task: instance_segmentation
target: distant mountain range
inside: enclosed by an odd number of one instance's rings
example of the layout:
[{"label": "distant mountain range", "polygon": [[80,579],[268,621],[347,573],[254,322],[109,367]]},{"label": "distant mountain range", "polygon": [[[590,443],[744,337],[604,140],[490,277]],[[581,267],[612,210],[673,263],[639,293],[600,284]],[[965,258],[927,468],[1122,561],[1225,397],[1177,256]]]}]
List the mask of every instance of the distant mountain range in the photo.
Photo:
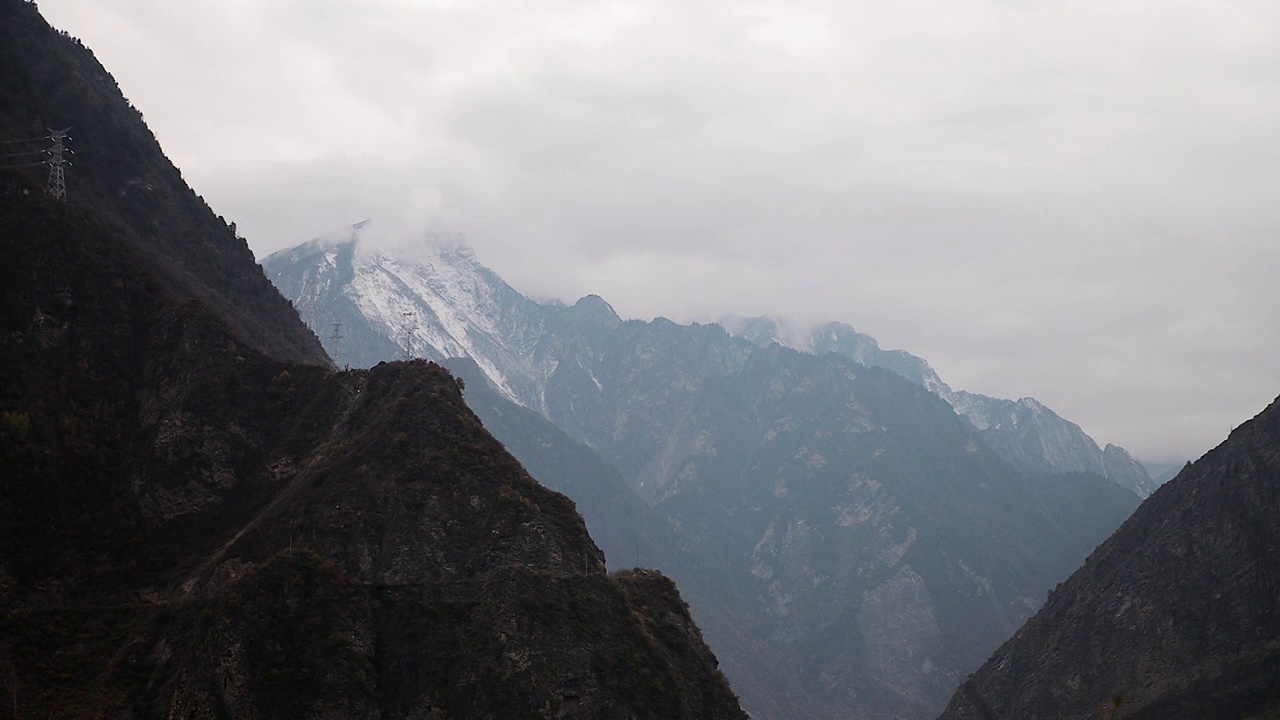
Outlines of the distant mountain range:
[{"label": "distant mountain range", "polygon": [[875,339],[841,322],[826,322],[805,330],[777,318],[729,316],[718,321],[733,334],[761,345],[773,342],[814,354],[836,353],[865,365],[888,369],[940,396],[981,433],[985,441],[1005,459],[1021,469],[1033,473],[1092,472],[1103,476],[1145,498],[1160,484],[1148,474],[1146,468],[1121,447],[1108,443],[1103,449],[1077,425],[1062,418],[1034,398],[1028,397],[1015,401],[955,390],[945,383],[925,360],[902,350],[882,350]]},{"label": "distant mountain range", "polygon": [[[538,303],[518,292],[477,260],[460,235],[431,235],[388,254],[358,242],[368,221],[264,258],[264,270],[343,364],[359,368],[407,355],[436,359],[471,357],[495,386],[510,399],[548,416],[545,388],[561,353],[553,338],[564,318],[577,312],[557,303]],[[774,343],[815,355],[834,353],[865,365],[891,371],[941,397],[974,426],[990,447],[1018,468],[1033,473],[1093,472],[1146,497],[1158,486],[1146,469],[1118,445],[1100,446],[1080,428],[1029,396],[1016,401],[951,389],[924,359],[902,350],[882,350],[875,339],[837,321],[803,329],[777,318],[728,316],[717,322],[731,335],[761,346]],[[587,296],[578,304],[595,308],[606,322],[618,319],[612,309],[598,296]],[[341,323],[343,340],[333,340],[333,324]]]},{"label": "distant mountain range", "polygon": [[437,237],[387,253],[361,243],[364,224],[264,258],[263,268],[306,321],[326,336],[341,322],[341,344],[327,343],[344,365],[364,366],[410,354],[440,360],[460,355],[479,414],[507,448],[578,501],[590,527],[600,529],[611,567],[634,563],[626,538],[636,538],[644,560],[675,576],[746,708],[758,717],[920,717],[939,711],[963,675],[977,667],[1136,506],[1150,478],[1120,449],[1102,450],[1078,428],[1032,400],[1004,401],[950,390],[919,357],[886,350],[844,325],[826,325],[803,345],[775,321],[760,319],[713,324],[625,321],[600,297],[588,296],[571,306],[535,302],[507,285],[455,238]]}]

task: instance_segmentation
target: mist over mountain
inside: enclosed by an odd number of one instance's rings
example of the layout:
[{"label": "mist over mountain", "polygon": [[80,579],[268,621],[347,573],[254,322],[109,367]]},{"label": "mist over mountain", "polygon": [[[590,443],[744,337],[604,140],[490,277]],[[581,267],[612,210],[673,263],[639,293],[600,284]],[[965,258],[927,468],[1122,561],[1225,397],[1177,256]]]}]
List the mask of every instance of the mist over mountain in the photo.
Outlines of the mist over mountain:
[{"label": "mist over mountain", "polygon": [[[458,235],[429,235],[416,241],[376,234],[377,221],[366,222],[264,258],[263,267],[317,333],[325,336],[331,351],[340,352],[344,363],[359,367],[407,354],[435,359],[466,355],[478,363],[492,382],[509,398],[547,415],[545,387],[559,360],[555,336],[570,313],[562,305],[536,302],[518,292],[480,262]],[[1144,467],[1118,446],[1101,447],[1077,425],[1064,419],[1031,397],[1013,401],[951,389],[925,360],[902,350],[882,350],[876,340],[839,321],[803,328],[777,318],[728,316],[717,322],[732,335],[762,346],[774,342],[803,352],[841,355],[864,365],[885,368],[943,398],[983,435],[985,441],[1005,459],[1027,473],[1092,472],[1103,476],[1145,498],[1157,486]],[[341,323],[346,337],[334,344],[333,323]],[[598,298],[588,297],[578,304],[599,305]],[[618,319],[609,307],[603,321]]]},{"label": "mist over mountain", "polygon": [[[836,341],[848,336],[861,343],[844,353],[817,354],[733,336],[723,326],[622,320],[602,297],[587,296],[570,306],[537,303],[518,293],[465,251],[430,240],[402,255],[362,246],[362,228],[353,228],[264,258],[266,272],[314,328],[343,324],[342,362],[373,363],[408,352],[432,359],[464,354],[490,387],[478,401],[508,448],[531,465],[547,454],[549,441],[530,443],[527,434],[536,413],[611,469],[577,488],[587,523],[638,536],[641,508],[671,529],[649,535],[652,542],[675,542],[722,576],[688,595],[694,617],[708,629],[725,626],[711,617],[736,617],[735,629],[779,660],[775,673],[747,673],[743,640],[708,630],[709,639],[749,711],[763,717],[841,717],[862,714],[915,718],[939,711],[959,680],[1005,639],[1140,501],[1130,482],[1092,472],[1106,454],[1078,429],[1037,404],[990,400],[993,413],[1010,413],[1009,423],[1033,431],[1005,432],[1003,415],[984,427],[949,404],[977,397],[952,393],[921,360],[901,352],[867,363],[875,343],[832,325]],[[657,566],[680,578],[684,561],[665,548],[647,551]],[[1087,469],[1069,464],[1080,452],[1095,455]],[[496,413],[492,394],[504,396],[510,407]],[[998,451],[989,438],[1021,441]],[[787,712],[798,685],[804,704]],[[615,501],[598,501],[606,486]]]}]

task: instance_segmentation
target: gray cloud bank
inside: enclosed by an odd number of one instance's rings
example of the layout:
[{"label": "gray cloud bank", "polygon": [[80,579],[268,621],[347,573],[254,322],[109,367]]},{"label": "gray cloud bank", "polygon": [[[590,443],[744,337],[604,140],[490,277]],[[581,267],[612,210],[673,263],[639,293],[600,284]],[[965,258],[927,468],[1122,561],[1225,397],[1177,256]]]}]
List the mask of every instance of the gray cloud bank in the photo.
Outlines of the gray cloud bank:
[{"label": "gray cloud bank", "polygon": [[836,319],[926,357],[953,386],[1004,396],[1035,395],[1103,441],[1118,442],[1148,461],[1176,461],[1197,456],[1280,392],[1277,277],[1280,262],[1280,3],[1266,2],[911,0],[900,2],[489,2],[382,0],[167,2],[160,0],[41,0],[47,18],[83,39],[110,68],[192,184],[264,254],[370,216],[466,232],[481,259],[531,296],[568,299],[596,291],[626,316],[707,319],[724,313],[785,315],[801,321]]}]

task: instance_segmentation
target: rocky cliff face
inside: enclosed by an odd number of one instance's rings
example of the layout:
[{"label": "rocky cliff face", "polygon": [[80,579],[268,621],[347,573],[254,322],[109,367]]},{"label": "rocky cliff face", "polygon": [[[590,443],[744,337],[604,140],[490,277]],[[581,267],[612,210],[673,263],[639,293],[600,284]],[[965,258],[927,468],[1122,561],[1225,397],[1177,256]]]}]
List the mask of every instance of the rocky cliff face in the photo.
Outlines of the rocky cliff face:
[{"label": "rocky cliff face", "polygon": [[958,690],[943,718],[1082,718],[1109,711],[1126,718],[1273,717],[1280,712],[1280,475],[1280,404],[1279,400],[1157,491],[1064,583],[1053,591],[1045,605]]},{"label": "rocky cliff face", "polygon": [[751,631],[758,623],[749,588],[743,585],[744,576],[728,571],[721,557],[707,553],[684,532],[674,526],[663,513],[645,503],[617,471],[588,446],[571,438],[540,414],[512,402],[490,385],[482,370],[470,360],[456,358],[445,361],[450,370],[466,381],[465,399],[491,433],[545,485],[574,499],[595,541],[605,553],[609,568],[617,570],[639,566],[659,568],[677,582],[692,614],[736,687],[749,688],[749,708],[756,717],[814,717],[820,714],[808,700],[798,674],[790,668],[787,658],[766,638]]},{"label": "rocky cliff face", "polygon": [[[488,433],[462,400],[460,384],[441,367],[425,361],[381,365],[371,370],[335,373],[287,304],[273,294],[235,236],[210,234],[197,211],[163,215],[168,241],[138,223],[148,218],[108,199],[64,203],[45,199],[28,176],[17,175],[0,204],[0,232],[6,256],[0,292],[0,527],[0,683],[4,712],[20,718],[151,717],[402,717],[429,718],[588,717],[745,717],[672,582],[650,571],[609,575],[571,500],[540,486]],[[84,49],[47,27],[27,2],[0,0],[4,84],[12,90],[62,76],[62,88],[41,111],[52,113],[87,102],[75,89],[82,83],[104,117],[121,113],[118,91],[95,93],[108,80]],[[147,177],[164,177],[167,165],[144,144],[137,168]],[[109,188],[111,179],[83,166],[86,187]],[[108,133],[100,151],[136,157]],[[212,269],[179,266],[207,254],[217,256]],[[19,65],[10,61],[11,40],[29,51]],[[149,137],[135,117],[127,137]],[[4,104],[6,117],[21,117],[24,107]]]},{"label": "rocky cliff face", "polygon": [[[757,350],[738,372],[705,381],[671,424],[673,429],[641,468],[636,484],[699,548],[710,548],[740,577],[749,578],[760,632],[791,661],[808,697],[831,713],[917,715],[938,707],[967,667],[979,663],[983,647],[993,647],[1039,604],[1045,590],[1071,570],[1102,535],[1132,509],[1132,495],[1094,475],[1029,479],[1004,463],[941,401],[888,372],[774,348]],[[635,451],[625,435],[616,441],[607,430],[594,433],[591,440],[622,458]]]}]

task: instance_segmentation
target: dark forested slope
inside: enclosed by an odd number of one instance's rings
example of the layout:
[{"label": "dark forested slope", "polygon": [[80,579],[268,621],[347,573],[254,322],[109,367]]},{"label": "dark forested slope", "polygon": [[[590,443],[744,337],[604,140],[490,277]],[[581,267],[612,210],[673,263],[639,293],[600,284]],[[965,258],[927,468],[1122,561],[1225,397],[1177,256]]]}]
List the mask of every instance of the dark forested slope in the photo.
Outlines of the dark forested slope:
[{"label": "dark forested slope", "polygon": [[[108,224],[137,251],[149,255],[155,270],[196,297],[239,336],[273,357],[308,364],[328,363],[318,339],[297,320],[297,314],[270,284],[244,241],[187,186],[135,109],[124,97],[113,78],[81,43],[47,25],[31,2],[0,0],[0,140],[8,158],[0,159],[0,173],[43,188],[47,171],[44,167],[17,167],[43,156],[21,154],[50,146],[46,141],[12,142],[47,135],[50,129],[71,128],[72,167],[66,169],[67,205],[93,211],[96,222]],[[12,184],[0,181],[0,192],[13,192]]]}]

